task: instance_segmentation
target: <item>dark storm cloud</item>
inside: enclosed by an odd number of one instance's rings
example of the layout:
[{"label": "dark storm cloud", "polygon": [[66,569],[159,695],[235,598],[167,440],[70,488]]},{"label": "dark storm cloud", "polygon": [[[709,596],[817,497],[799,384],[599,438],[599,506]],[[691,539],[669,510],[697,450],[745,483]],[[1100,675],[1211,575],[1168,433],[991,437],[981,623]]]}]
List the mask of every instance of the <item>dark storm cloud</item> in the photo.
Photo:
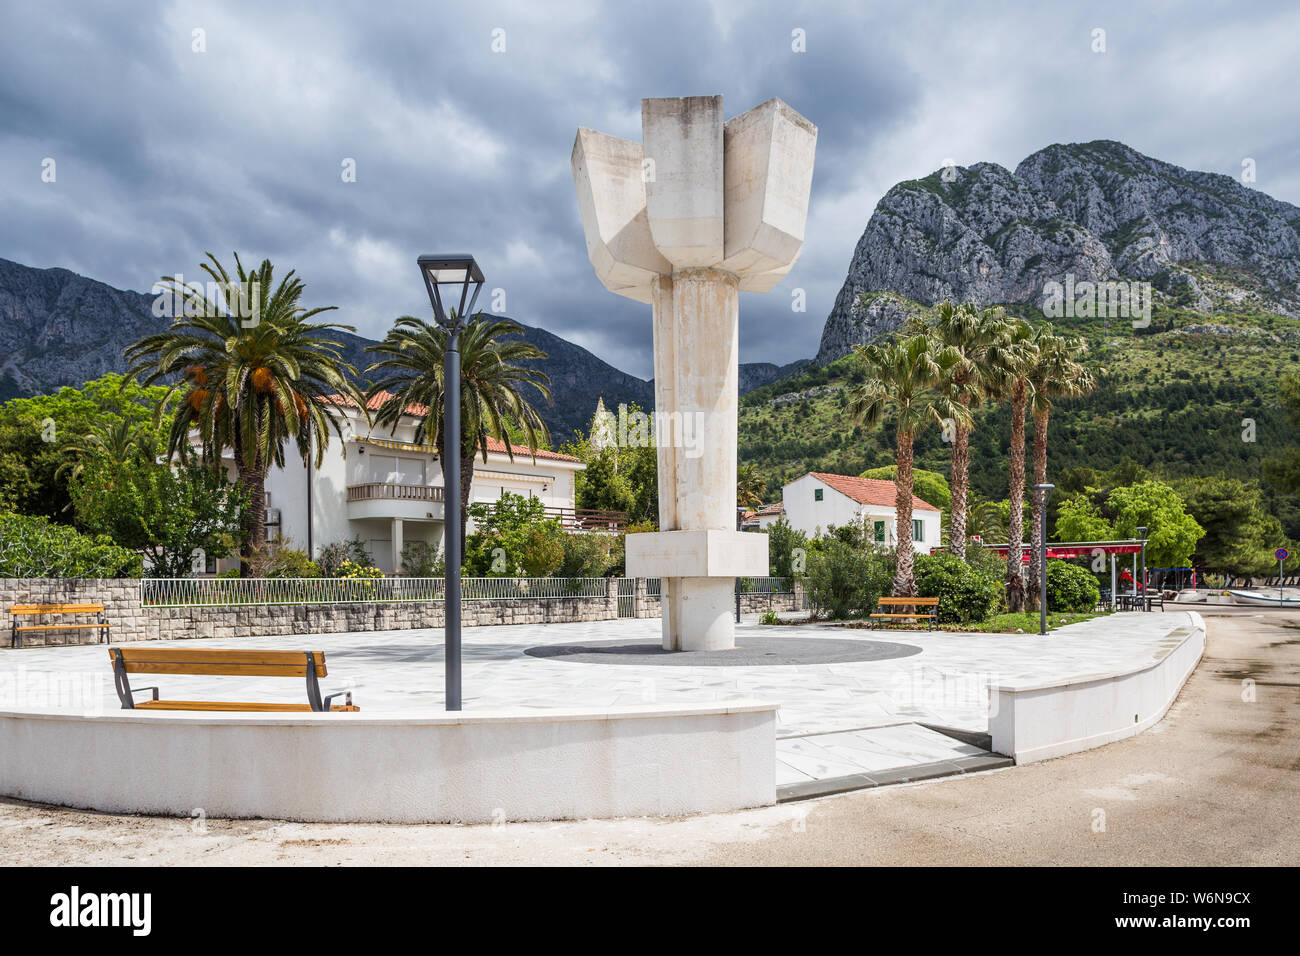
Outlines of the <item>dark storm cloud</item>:
[{"label": "dark storm cloud", "polygon": [[[265,256],[305,277],[311,304],[331,303],[365,334],[380,335],[398,314],[429,310],[412,263],[423,250],[464,249],[476,253],[512,315],[572,339],[629,372],[650,374],[648,308],[604,292],[587,262],[567,160],[578,125],[639,139],[639,98],[722,92],[730,116],[778,95],[820,126],[807,247],[791,275],[768,296],[742,296],[743,360],[784,362],[811,355],[864,223],[881,194],[898,180],[927,174],[945,160],[1014,163],[1049,142],[1111,137],[1173,162],[1233,174],[1247,155],[1259,162],[1259,188],[1293,202],[1300,196],[1293,58],[1286,47],[1298,24],[1289,9],[1252,7],[1249,18],[1226,6],[1096,4],[1072,14],[1032,4],[702,4],[649,4],[314,4],[283,11],[267,4],[164,3],[126,8],[7,3],[0,21],[0,255],[37,266],[64,266],[122,287],[145,290],[161,274],[193,274],[204,251]],[[1110,49],[1100,56],[1090,51],[1090,31],[1105,27]],[[57,160],[57,184],[39,181],[44,157]],[[790,291],[807,290],[808,312],[792,313]],[[341,182],[341,162],[356,160],[357,182]],[[806,31],[807,53],[790,49],[795,29]],[[205,30],[206,53],[191,51],[194,29]],[[504,29],[505,53],[492,53],[493,29]]]}]

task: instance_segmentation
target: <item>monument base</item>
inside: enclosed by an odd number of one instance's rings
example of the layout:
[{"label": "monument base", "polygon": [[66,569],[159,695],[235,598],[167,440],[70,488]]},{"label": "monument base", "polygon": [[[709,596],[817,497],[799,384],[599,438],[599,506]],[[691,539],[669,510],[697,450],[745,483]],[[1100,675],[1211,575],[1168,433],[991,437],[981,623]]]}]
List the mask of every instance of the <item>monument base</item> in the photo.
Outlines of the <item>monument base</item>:
[{"label": "monument base", "polygon": [[630,577],[660,578],[663,607],[663,649],[668,650],[723,650],[735,647],[735,577],[760,577],[768,574],[768,543],[766,534],[713,529],[630,534],[625,538],[626,572]]}]

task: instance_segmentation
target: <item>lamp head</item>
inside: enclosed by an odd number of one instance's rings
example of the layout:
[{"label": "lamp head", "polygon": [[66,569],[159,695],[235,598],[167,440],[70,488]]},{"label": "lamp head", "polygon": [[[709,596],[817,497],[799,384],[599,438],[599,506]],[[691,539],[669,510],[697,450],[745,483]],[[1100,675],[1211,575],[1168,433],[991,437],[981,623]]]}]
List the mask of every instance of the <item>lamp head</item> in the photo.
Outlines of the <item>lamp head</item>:
[{"label": "lamp head", "polygon": [[472,312],[484,281],[483,273],[471,255],[465,254],[420,255],[417,261],[428,292],[438,325],[449,331],[463,329],[467,316]]}]

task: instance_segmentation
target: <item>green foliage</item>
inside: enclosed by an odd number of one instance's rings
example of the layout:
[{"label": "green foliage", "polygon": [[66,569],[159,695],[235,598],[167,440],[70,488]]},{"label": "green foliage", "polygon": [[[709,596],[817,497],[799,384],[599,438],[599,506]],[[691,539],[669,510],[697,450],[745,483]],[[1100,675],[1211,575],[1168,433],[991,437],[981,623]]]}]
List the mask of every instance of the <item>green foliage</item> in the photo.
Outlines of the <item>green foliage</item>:
[{"label": "green foliage", "polygon": [[995,611],[1002,593],[1000,565],[996,574],[983,562],[974,566],[954,555],[941,553],[933,555],[917,555],[915,571],[918,597],[939,597],[937,619],[940,624],[957,623],[966,624],[983,622]]},{"label": "green foliage", "polygon": [[809,544],[807,537],[801,532],[793,528],[783,515],[766,528],[769,546],[769,572],[772,577],[795,578],[803,577],[807,572]]},{"label": "green foliage", "polygon": [[823,540],[820,550],[810,557],[806,584],[809,600],[818,614],[836,619],[865,615],[873,611],[880,597],[891,589],[894,568],[890,553],[882,548],[859,549],[834,537]]},{"label": "green foliage", "polygon": [[1115,514],[1114,527],[1121,538],[1137,537],[1137,527],[1144,526],[1148,528],[1147,563],[1148,567],[1188,567],[1197,541],[1204,535],[1204,529],[1186,512],[1183,500],[1171,486],[1156,479],[1115,489],[1106,501]]},{"label": "green foliage", "polygon": [[[951,507],[951,492],[948,480],[943,474],[919,468],[913,468],[913,494],[927,503],[945,511]],[[859,477],[867,479],[887,480],[893,482],[897,480],[897,465],[888,465],[863,471]]]},{"label": "green foliage", "polygon": [[[625,511],[630,522],[658,522],[657,452],[652,417],[645,417],[637,405],[633,403],[620,409],[617,417],[612,413],[598,436],[596,431],[599,426],[594,420],[587,434],[576,433],[574,439],[561,447],[560,451],[579,458],[587,467],[575,475],[576,508]],[[593,435],[602,439],[593,443]]]},{"label": "green foliage", "polygon": [[322,576],[320,568],[304,551],[290,547],[287,543],[282,542],[275,549],[264,568],[263,576],[273,578],[314,578]]},{"label": "green foliage", "polygon": [[427,542],[417,540],[404,543],[401,554],[401,574],[408,577],[426,578],[431,577],[442,577],[445,573],[445,561],[438,546],[430,546]]},{"label": "green foliage", "polygon": [[621,549],[618,536],[580,533],[563,535],[563,559],[556,573],[560,577],[570,578],[601,577],[609,573],[616,560],[621,564]]},{"label": "green foliage", "polygon": [[0,515],[0,578],[95,578],[140,577],[142,573],[142,559],[138,554],[114,544],[106,535],[85,536],[70,527],[56,524],[40,516],[25,516],[8,513]]},{"label": "green foliage", "polygon": [[166,399],[166,387],[144,387],[111,373],[86,383],[82,388],[64,387],[55,394],[12,399],[0,406],[0,507],[24,514],[37,514],[65,522],[71,522],[70,498],[67,483],[77,459],[77,449],[86,445],[87,436],[108,434],[119,423],[128,426],[136,443],[152,455],[158,441],[153,422],[154,409]]},{"label": "green foliage", "polygon": [[1078,542],[1114,540],[1115,531],[1111,523],[1102,516],[1100,506],[1095,500],[1099,491],[1090,487],[1063,500],[1058,504],[1055,529],[1058,540]]},{"label": "green foliage", "polygon": [[562,565],[564,558],[564,534],[558,520],[548,517],[540,499],[505,492],[495,504],[477,503],[469,507],[469,514],[475,523],[475,532],[467,536],[463,568],[468,576],[548,576]]},{"label": "green foliage", "polygon": [[157,577],[190,577],[196,549],[209,558],[222,559],[238,549],[240,541],[240,521],[246,501],[240,489],[230,483],[221,472],[193,460],[174,467],[159,464],[151,458],[134,458],[122,462],[100,457],[87,462],[80,475],[71,481],[70,491],[78,525],[93,534],[103,534],[122,547],[143,552],[149,560],[149,575]]},{"label": "green foliage", "polygon": [[768,610],[761,615],[759,622],[762,625],[777,625],[781,623],[780,619],[777,613],[772,610]]},{"label": "green foliage", "polygon": [[1100,601],[1100,590],[1096,577],[1085,568],[1067,561],[1053,559],[1047,562],[1047,603],[1049,612],[1079,613],[1092,611]]},{"label": "green foliage", "polygon": [[373,565],[373,559],[364,541],[358,536],[354,536],[352,539],[338,542],[322,547],[316,561],[324,577],[340,577],[342,568],[345,563],[368,567]]},{"label": "green foliage", "polygon": [[1203,572],[1209,570],[1242,576],[1261,575],[1276,570],[1274,549],[1287,543],[1280,520],[1269,512],[1258,483],[1217,476],[1181,480],[1175,483],[1175,488],[1184,500],[1187,512],[1205,529],[1205,535],[1197,542],[1192,564]]},{"label": "green foliage", "polygon": [[383,572],[377,567],[355,563],[350,560],[344,560],[338,569],[337,577],[355,580],[368,580],[379,579],[383,577]]}]

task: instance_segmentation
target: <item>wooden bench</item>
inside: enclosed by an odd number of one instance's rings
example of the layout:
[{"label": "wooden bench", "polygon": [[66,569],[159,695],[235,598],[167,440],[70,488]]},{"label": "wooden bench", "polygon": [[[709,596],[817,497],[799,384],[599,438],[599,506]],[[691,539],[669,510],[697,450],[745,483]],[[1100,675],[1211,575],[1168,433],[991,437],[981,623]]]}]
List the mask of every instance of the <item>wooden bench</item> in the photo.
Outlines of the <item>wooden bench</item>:
[{"label": "wooden bench", "polygon": [[[322,698],[317,678],[327,676],[325,654],[319,651],[246,649],[214,649],[150,648],[113,646],[109,649],[116,689],[124,709],[203,711],[321,712],[326,711],[359,711],[359,707],[353,706],[350,691]],[[159,687],[131,689],[129,674],[154,674],[299,677],[306,680],[307,703],[293,704],[288,703],[175,700],[159,700]],[[152,690],[152,699],[136,702],[134,694]],[[330,703],[337,697],[345,697],[345,704],[339,705]]]},{"label": "wooden bench", "polygon": [[[14,604],[10,606],[11,620],[11,647],[22,647],[22,633],[34,631],[75,630],[93,629],[99,631],[100,641],[109,642],[111,624],[106,621],[103,603],[72,604],[68,603],[52,603],[50,604]],[[23,616],[83,615],[92,613],[96,617],[94,623],[40,623],[20,624],[19,619]]]},{"label": "wooden bench", "polygon": [[[868,616],[874,620],[877,627],[889,620],[898,619],[928,620],[931,630],[933,630],[937,619],[938,597],[884,597],[879,599],[877,612]],[[910,612],[899,612],[895,609],[909,607],[914,609]]]}]

